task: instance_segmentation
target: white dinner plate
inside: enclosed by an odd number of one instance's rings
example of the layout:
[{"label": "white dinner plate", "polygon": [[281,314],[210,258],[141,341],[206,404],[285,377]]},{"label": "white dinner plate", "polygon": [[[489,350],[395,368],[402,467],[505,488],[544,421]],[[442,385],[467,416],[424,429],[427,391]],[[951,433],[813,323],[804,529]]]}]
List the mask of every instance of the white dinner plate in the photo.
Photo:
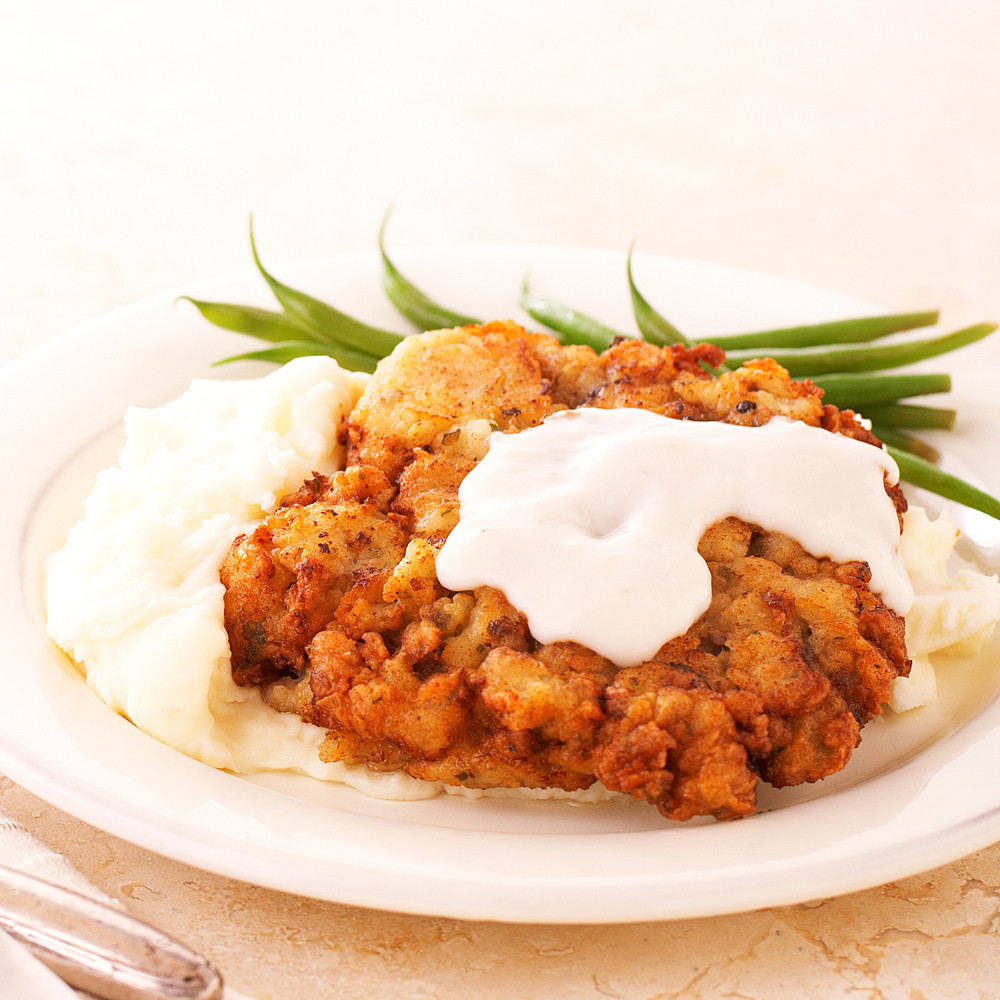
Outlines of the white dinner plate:
[{"label": "white dinner plate", "polygon": [[[584,807],[563,802],[445,796],[417,802],[378,802],[349,788],[283,773],[246,777],[214,770],[162,745],[104,706],[45,637],[40,592],[40,560],[60,544],[99,468],[114,463],[121,440],[121,419],[127,405],[158,405],[182,393],[193,376],[244,377],[266,370],[258,364],[213,369],[211,362],[256,343],[212,327],[171,293],[121,310],[49,343],[0,370],[0,418],[3,428],[0,534],[7,557],[0,573],[5,648],[0,663],[0,768],[18,783],[67,812],[143,847],[217,873],[306,896],[405,912],[518,922],[619,922],[718,914],[841,894],[925,870],[1000,840],[1000,653],[994,644],[973,661],[939,662],[939,700],[933,707],[874,720],[846,771],[818,784],[777,792],[762,785],[760,813],[736,822],[667,823],[650,807],[636,803]],[[439,301],[482,318],[521,317],[515,306],[523,276],[530,271],[533,291],[557,297],[614,325],[630,327],[623,253],[528,247],[479,247],[396,254],[399,268]],[[838,294],[771,277],[685,261],[636,256],[634,274],[645,295],[684,330],[700,335],[869,313],[873,307]],[[1000,450],[993,438],[1000,357],[987,341],[937,365],[953,371],[961,424],[942,439],[956,468],[977,470],[987,488],[1000,492]],[[407,329],[383,298],[377,256],[361,253],[279,271],[279,276],[376,325]],[[269,303],[262,280],[252,274],[178,292],[227,301]],[[967,532],[966,554],[991,567],[996,554],[996,521],[958,513]]]}]

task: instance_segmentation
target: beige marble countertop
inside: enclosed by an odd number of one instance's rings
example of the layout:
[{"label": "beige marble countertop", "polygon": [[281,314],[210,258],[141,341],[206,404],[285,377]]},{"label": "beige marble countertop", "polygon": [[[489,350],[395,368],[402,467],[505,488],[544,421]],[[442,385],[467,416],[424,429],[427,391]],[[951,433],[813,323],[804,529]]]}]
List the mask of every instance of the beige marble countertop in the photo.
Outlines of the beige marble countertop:
[{"label": "beige marble countertop", "polygon": [[[168,5],[42,0],[5,9],[0,37],[0,364],[70,327],[149,294],[249,268],[246,221],[252,210],[272,264],[371,247],[383,212],[394,202],[393,239],[398,246],[516,242],[640,249],[787,275],[902,309],[940,307],[948,325],[1000,316],[1000,8],[986,0],[935,5],[879,0],[657,2],[576,0],[473,5],[459,0],[257,3],[180,0]],[[331,996],[375,998],[841,998],[978,998],[1000,993],[1000,844],[924,874],[844,897],[731,916],[624,926],[512,926],[383,913],[296,898],[211,875],[141,850],[64,814],[6,779],[0,779],[0,806],[134,913],[210,954],[234,987],[260,1000]]]}]

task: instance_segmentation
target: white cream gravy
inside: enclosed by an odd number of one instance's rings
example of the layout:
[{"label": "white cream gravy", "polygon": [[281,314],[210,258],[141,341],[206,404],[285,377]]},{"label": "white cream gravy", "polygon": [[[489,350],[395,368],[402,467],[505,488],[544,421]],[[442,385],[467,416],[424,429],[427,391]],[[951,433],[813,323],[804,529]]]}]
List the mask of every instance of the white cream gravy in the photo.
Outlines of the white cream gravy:
[{"label": "white cream gravy", "polygon": [[712,578],[696,547],[706,528],[729,515],[794,538],[813,555],[841,561],[864,560],[871,566],[871,586],[896,613],[906,615],[914,595],[901,558],[897,514],[883,484],[898,482],[897,464],[882,449],[796,421],[776,417],[759,427],[671,419],[644,410],[583,408],[556,413],[538,426],[515,434],[494,433],[487,455],[465,479],[460,490],[460,519],[437,557],[437,575],[443,586],[456,591],[487,585],[498,587],[527,617],[532,635],[542,643],[573,639],[624,667],[652,657],[663,643],[685,632],[709,606]]}]

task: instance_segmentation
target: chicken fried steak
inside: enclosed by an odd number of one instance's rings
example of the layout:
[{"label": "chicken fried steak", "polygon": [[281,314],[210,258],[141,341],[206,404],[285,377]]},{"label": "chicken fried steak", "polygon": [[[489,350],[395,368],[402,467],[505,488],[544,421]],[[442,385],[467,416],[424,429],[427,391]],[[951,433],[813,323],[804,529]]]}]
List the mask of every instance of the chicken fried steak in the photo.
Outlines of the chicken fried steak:
[{"label": "chicken fried steak", "polygon": [[[458,485],[487,451],[490,432],[517,433],[559,410],[578,407],[641,407],[670,417],[758,426],[779,415],[878,445],[852,413],[823,405],[820,391],[766,358],[715,378],[701,364],[719,365],[724,355],[714,346],[660,348],[638,340],[621,340],[601,354],[500,322],[409,337],[374,375],[344,429],[349,458],[344,471],[307,482],[256,529],[236,540],[222,570],[234,677],[239,684],[260,686],[271,705],[327,729],[323,757],[467,787],[586,788],[596,782],[653,804],[667,819],[732,818],[753,812],[760,779],[781,787],[816,780],[843,768],[859,740],[860,728],[882,709],[894,677],[908,673],[903,621],[870,590],[868,564],[816,558],[791,538],[730,517],[709,528],[698,547],[712,575],[712,604],[686,633],[667,642],[651,660],[624,669],[574,641],[540,644],[531,636],[525,616],[495,587],[452,594],[435,576],[435,555],[458,520]],[[886,486],[899,514],[906,508],[901,492]]]}]

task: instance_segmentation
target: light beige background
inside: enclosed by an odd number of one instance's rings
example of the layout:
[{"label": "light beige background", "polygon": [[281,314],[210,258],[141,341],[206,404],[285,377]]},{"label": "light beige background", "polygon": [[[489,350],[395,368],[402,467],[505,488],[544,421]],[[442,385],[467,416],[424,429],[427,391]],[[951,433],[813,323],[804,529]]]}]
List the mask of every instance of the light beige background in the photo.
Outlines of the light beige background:
[{"label": "light beige background", "polygon": [[[372,246],[383,212],[394,202],[393,246],[523,242],[627,248],[727,263],[796,277],[902,309],[940,306],[949,325],[1000,316],[1000,7],[985,0],[937,3],[896,0],[769,0],[695,3],[578,0],[299,2],[2,2],[0,23],[0,363],[67,328],[152,293],[248,269],[247,218],[252,210],[270,265]],[[235,986],[261,1000],[313,997],[504,998],[804,997],[979,998],[1000,993],[1000,846],[900,883],[843,898],[731,917],[625,927],[508,927],[385,914],[296,899],[218,878],[143,852],[60,813],[2,779],[0,804],[130,909],[211,954]]]}]

